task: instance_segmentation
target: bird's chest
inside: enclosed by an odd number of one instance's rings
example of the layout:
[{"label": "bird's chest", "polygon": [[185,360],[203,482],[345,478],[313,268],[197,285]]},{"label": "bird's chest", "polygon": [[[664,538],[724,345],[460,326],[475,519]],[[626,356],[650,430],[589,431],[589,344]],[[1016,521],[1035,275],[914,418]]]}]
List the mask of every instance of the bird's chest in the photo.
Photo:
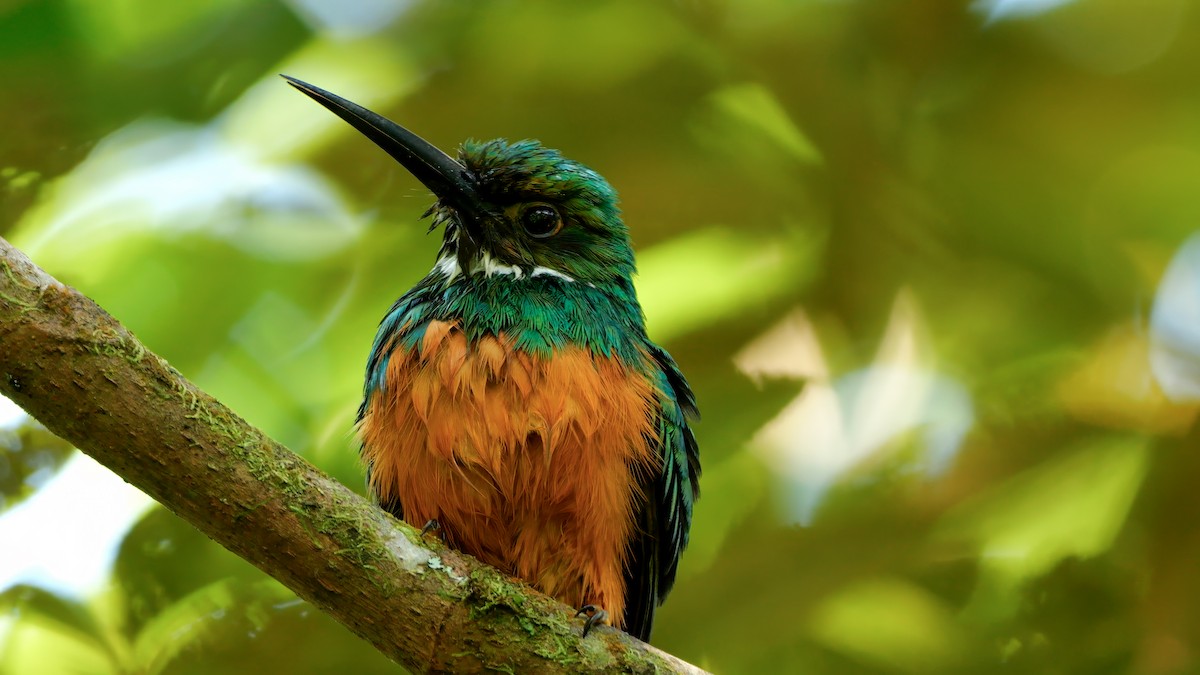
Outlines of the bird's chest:
[{"label": "bird's chest", "polygon": [[541,358],[515,348],[506,337],[486,335],[469,341],[454,322],[433,321],[413,348],[397,347],[388,361],[384,389],[373,393],[360,424],[365,458],[372,470],[372,490],[384,499],[399,499],[407,521],[418,524],[435,517],[457,537],[486,535],[490,528],[499,545],[523,528],[563,528],[579,517],[624,517],[637,496],[637,479],[652,468],[656,391],[646,376],[614,359],[597,356],[585,349],[567,346]]}]

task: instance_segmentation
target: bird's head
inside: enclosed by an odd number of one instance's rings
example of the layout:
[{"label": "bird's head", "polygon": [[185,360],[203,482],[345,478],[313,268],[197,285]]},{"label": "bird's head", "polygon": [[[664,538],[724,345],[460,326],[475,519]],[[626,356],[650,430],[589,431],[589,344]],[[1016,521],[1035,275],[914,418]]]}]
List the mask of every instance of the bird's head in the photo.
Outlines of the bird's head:
[{"label": "bird's head", "polygon": [[467,141],[460,148],[456,160],[398,124],[327,91],[286,76],[288,82],[341,117],[385,150],[438,197],[429,211],[435,226],[444,225],[444,239],[438,265],[448,276],[503,273],[519,277],[549,275],[599,286],[628,281],[635,269],[629,235],[618,210],[616,193],[600,174],[531,139],[510,143],[500,139],[483,142]]}]

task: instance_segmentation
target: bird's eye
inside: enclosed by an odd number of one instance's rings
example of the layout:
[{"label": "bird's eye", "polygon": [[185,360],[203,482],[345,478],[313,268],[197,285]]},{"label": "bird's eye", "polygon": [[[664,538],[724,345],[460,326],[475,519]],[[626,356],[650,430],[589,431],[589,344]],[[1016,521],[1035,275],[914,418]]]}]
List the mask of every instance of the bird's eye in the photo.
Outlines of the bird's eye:
[{"label": "bird's eye", "polygon": [[558,233],[563,225],[562,220],[558,212],[553,206],[542,203],[536,203],[525,207],[521,213],[520,218],[521,224],[529,235],[536,238],[546,238]]}]

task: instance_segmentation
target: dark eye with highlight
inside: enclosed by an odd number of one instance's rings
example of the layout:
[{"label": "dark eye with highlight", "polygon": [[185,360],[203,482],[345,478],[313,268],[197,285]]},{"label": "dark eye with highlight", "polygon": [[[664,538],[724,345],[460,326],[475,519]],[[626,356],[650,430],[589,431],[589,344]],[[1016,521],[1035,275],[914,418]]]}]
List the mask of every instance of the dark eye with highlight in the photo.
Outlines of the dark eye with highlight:
[{"label": "dark eye with highlight", "polygon": [[541,203],[536,203],[525,206],[520,215],[520,223],[529,235],[536,238],[545,238],[555,235],[561,230],[563,223],[558,211],[552,205]]}]

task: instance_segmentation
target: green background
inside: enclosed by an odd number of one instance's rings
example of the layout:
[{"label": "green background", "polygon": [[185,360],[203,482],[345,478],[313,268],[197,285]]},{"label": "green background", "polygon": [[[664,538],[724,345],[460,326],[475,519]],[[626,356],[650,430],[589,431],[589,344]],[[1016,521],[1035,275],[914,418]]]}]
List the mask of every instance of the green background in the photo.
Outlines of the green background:
[{"label": "green background", "polygon": [[[369,142],[275,76],[284,71],[380,111],[448,150],[467,137],[536,138],[599,170],[619,190],[639,254],[639,287],[651,334],[674,354],[700,398],[703,491],[676,588],[659,614],[653,643],[719,673],[1179,673],[1200,671],[1200,542],[1195,419],[1200,325],[1200,256],[1184,247],[1200,216],[1200,8],[1184,0],[1080,0],[1035,12],[1035,4],[897,0],[710,0],[581,2],[0,0],[0,231],[51,273],[91,296],[193,381],[348,485],[362,489],[351,427],[370,338],[389,303],[430,269],[438,243],[418,220],[429,194]],[[159,507],[130,529],[106,587],[82,600],[22,585],[0,594],[8,626],[0,639],[0,671],[18,673],[394,672],[371,648]],[[40,484],[27,479],[69,452],[34,424],[0,436],[1,504],[16,505]],[[21,541],[0,541],[0,556],[20,556]]]}]

